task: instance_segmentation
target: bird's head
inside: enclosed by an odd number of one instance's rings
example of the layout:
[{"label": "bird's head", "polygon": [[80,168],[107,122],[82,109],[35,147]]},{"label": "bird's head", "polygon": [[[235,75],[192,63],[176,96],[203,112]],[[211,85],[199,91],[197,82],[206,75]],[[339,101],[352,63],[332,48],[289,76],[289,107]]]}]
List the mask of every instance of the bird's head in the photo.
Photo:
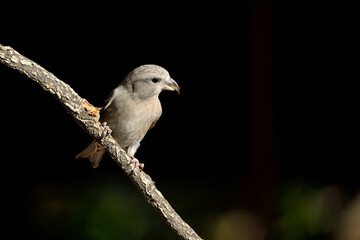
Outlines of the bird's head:
[{"label": "bird's head", "polygon": [[153,97],[159,95],[162,90],[174,91],[175,89],[180,95],[180,88],[176,82],[171,78],[167,70],[159,66],[155,65],[149,65],[143,65],[136,68],[131,72],[127,76],[124,81],[125,86],[132,92],[134,96],[145,100]]}]

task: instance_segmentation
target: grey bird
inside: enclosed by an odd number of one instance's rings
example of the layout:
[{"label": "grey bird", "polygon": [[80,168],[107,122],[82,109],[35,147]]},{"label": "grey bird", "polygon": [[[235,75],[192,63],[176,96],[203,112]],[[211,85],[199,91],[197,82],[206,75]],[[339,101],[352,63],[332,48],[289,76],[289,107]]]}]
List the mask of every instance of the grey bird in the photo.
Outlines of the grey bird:
[{"label": "grey bird", "polygon": [[[140,66],[131,71],[120,84],[113,90],[101,111],[100,117],[100,121],[106,125],[107,132],[111,134],[121,147],[131,158],[136,167],[143,168],[143,164],[139,164],[138,160],[134,156],[141,142],[148,130],[152,128],[160,117],[162,113],[162,108],[158,97],[162,90],[174,91],[175,89],[180,95],[180,89],[178,85],[170,76],[167,70],[159,66],[150,64]],[[75,157],[76,159],[89,158],[93,168],[97,168],[105,152],[103,148],[97,141],[93,141],[91,144]],[[111,130],[107,129],[108,125]]]}]

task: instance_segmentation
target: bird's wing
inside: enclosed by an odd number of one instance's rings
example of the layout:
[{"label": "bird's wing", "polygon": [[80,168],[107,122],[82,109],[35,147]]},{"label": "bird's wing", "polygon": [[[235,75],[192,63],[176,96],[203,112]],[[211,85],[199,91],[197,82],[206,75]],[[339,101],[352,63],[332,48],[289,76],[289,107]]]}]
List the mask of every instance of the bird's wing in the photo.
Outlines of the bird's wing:
[{"label": "bird's wing", "polygon": [[152,111],[152,112],[156,112],[156,113],[153,117],[153,122],[151,124],[149,129],[153,128],[154,127],[161,116],[162,114],[162,109],[159,99],[157,99],[156,101],[155,99],[154,106],[155,106]]},{"label": "bird's wing", "polygon": [[149,129],[152,129],[156,124],[158,120],[157,118],[152,124],[151,124]]},{"label": "bird's wing", "polygon": [[114,90],[110,93],[108,97],[105,101],[104,103],[104,107],[101,109],[102,111],[106,110],[113,101],[114,100],[115,92],[116,89]]}]

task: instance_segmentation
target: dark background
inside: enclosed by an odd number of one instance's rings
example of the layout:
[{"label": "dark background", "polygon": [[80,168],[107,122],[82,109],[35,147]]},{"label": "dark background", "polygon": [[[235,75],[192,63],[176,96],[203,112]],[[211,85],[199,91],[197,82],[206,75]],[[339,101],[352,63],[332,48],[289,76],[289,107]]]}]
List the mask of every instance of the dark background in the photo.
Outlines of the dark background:
[{"label": "dark background", "polygon": [[[133,68],[150,62],[165,67],[181,87],[181,95],[171,92],[164,92],[159,96],[163,106],[163,115],[154,129],[148,132],[136,155],[163,194],[183,218],[205,239],[320,239],[351,239],[342,237],[343,232],[356,230],[346,228],[348,212],[357,204],[356,197],[359,189],[358,162],[358,137],[355,131],[355,117],[359,107],[355,100],[356,88],[351,83],[356,81],[354,55],[354,21],[350,6],[329,3],[265,1],[242,1],[236,5],[214,4],[198,5],[172,4],[168,6],[91,3],[84,5],[67,5],[63,3],[52,3],[47,6],[39,5],[19,6],[4,7],[0,37],[1,44],[10,46],[25,56],[33,60],[68,84],[83,98],[100,107],[109,94]],[[87,160],[75,161],[73,157],[90,143],[91,139],[74,121],[54,98],[24,76],[0,64],[3,139],[2,170],[1,174],[3,233],[35,239],[176,239],[176,237],[149,206],[114,161],[106,155],[98,169],[93,169]]]}]

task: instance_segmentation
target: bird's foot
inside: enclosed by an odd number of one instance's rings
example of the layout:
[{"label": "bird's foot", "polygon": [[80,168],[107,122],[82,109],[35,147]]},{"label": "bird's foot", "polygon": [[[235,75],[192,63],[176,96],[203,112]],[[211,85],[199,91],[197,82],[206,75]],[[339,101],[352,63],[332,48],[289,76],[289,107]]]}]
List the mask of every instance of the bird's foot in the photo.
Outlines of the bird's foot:
[{"label": "bird's foot", "polygon": [[109,136],[112,132],[112,131],[108,125],[107,126],[107,122],[103,122],[101,125],[104,129],[101,136],[100,141],[103,142],[103,141],[108,134]]},{"label": "bird's foot", "polygon": [[135,157],[131,157],[131,161],[129,161],[133,164],[134,164],[133,172],[141,172],[143,170],[144,166],[144,164],[139,162]]}]

